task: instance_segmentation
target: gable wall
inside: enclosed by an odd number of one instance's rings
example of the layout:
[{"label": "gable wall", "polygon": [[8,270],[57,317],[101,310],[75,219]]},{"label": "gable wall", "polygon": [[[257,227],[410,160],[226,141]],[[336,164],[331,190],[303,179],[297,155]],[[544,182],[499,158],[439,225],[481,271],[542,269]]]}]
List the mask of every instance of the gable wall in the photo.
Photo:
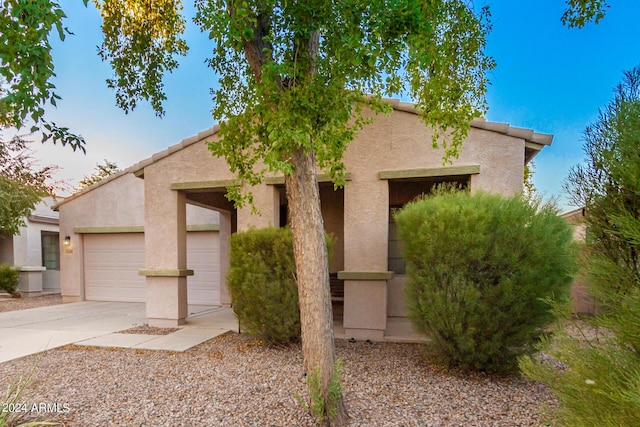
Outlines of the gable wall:
[{"label": "gable wall", "polygon": [[[382,170],[400,170],[424,168],[443,168],[443,150],[431,148],[432,131],[414,114],[396,111],[390,116],[379,115],[374,122],[363,129],[354,142],[349,145],[344,157],[348,172],[352,172],[355,178],[378,180],[378,172]],[[475,187],[504,194],[513,194],[522,190],[524,166],[524,140],[476,128],[471,128],[462,148],[458,159],[452,158],[450,163],[455,166],[480,164],[481,168],[478,176],[474,178]]]}]

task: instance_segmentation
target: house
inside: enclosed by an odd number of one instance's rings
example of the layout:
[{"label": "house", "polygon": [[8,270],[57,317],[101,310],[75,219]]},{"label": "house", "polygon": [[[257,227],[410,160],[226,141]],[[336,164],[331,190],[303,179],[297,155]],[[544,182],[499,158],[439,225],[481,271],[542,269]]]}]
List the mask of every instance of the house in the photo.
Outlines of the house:
[{"label": "house", "polygon": [[37,204],[32,212],[25,220],[25,226],[21,227],[19,234],[15,235],[0,235],[0,262],[20,267],[20,284],[18,290],[25,297],[36,296],[46,293],[60,293],[60,248],[58,212],[51,211],[51,206],[57,201],[50,197],[47,197]]},{"label": "house", "polygon": [[[205,142],[217,139],[218,125],[165,150],[59,203],[61,233],[69,238],[70,244],[61,256],[62,295],[65,302],[87,300],[145,301],[149,325],[165,327],[183,324],[187,316],[187,304],[208,303],[230,306],[232,302],[225,284],[229,248],[228,237],[232,233],[254,227],[286,225],[287,207],[283,176],[269,176],[263,184],[253,188],[254,202],[261,215],[252,215],[250,207],[236,209],[225,197],[226,187],[235,180],[224,159],[211,156]],[[334,254],[330,264],[334,287],[341,287],[338,298],[343,306],[343,323],[346,336],[362,339],[383,340],[387,329],[387,319],[406,316],[403,290],[405,281],[404,267],[391,212],[438,183],[455,182],[476,191],[480,189],[510,195],[522,191],[524,165],[553,140],[553,136],[482,120],[474,120],[458,158],[443,167],[443,150],[431,148],[431,132],[420,120],[412,104],[390,101],[393,107],[393,114],[378,116],[357,135],[344,154],[348,185],[336,191],[326,175],[319,175],[322,210],[326,230],[336,237]]]}]

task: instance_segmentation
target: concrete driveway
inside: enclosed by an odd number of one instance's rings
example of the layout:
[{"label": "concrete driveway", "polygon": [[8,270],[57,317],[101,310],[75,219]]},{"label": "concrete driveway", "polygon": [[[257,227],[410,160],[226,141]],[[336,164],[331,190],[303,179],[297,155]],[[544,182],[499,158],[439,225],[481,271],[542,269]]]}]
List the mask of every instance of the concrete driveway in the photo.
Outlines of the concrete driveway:
[{"label": "concrete driveway", "polygon": [[190,315],[185,326],[180,327],[178,331],[167,335],[118,334],[117,332],[147,323],[144,303],[94,302],[81,302],[0,313],[0,363],[32,354],[69,344],[161,350],[183,351],[229,330],[237,330],[237,321],[231,309],[218,307],[200,306],[189,306]]}]

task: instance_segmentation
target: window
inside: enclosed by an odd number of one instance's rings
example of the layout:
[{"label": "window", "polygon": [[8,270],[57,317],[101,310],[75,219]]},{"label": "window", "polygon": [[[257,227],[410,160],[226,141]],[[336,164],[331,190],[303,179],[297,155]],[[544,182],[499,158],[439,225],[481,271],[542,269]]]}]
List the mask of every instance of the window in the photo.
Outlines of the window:
[{"label": "window", "polygon": [[60,270],[60,252],[59,233],[57,232],[41,231],[42,259],[43,266],[48,270]]}]

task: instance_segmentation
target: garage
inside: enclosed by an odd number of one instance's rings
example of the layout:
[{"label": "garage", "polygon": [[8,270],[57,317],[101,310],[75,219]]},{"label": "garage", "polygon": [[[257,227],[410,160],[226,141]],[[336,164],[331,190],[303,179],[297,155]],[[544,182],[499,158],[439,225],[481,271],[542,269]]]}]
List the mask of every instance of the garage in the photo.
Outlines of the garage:
[{"label": "garage", "polygon": [[[85,299],[95,301],[146,302],[146,278],[137,273],[145,267],[144,233],[102,233],[102,234],[84,234],[84,273]],[[187,267],[194,270],[194,275],[187,278],[188,304],[197,305],[220,305],[219,254],[218,233],[210,231],[188,232],[187,237]]]}]

